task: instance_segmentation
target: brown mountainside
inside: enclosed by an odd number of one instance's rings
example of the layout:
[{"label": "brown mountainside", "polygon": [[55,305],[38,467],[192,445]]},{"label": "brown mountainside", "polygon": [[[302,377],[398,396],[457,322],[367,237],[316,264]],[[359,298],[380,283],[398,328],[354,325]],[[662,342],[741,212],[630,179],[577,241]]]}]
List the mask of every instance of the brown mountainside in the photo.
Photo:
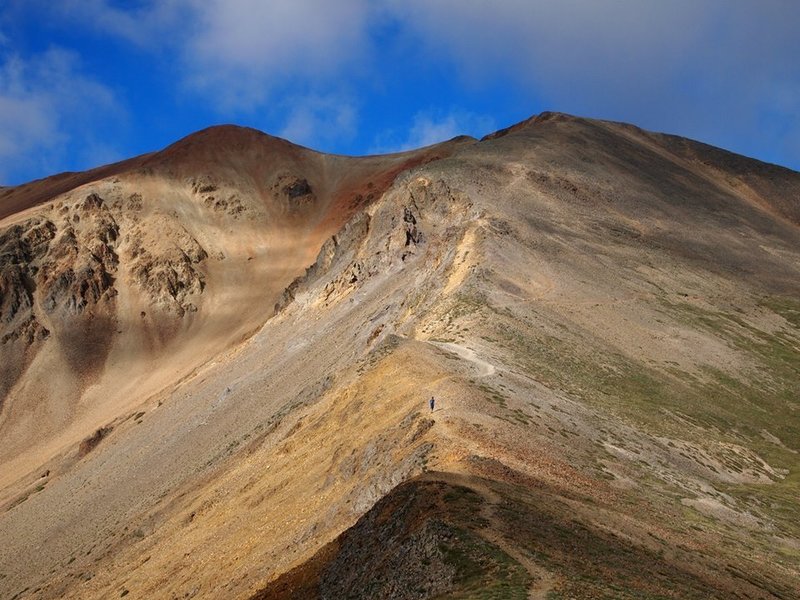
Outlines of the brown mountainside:
[{"label": "brown mountainside", "polygon": [[684,139],[643,131],[628,125],[546,113],[478,141],[466,137],[404,154],[356,158],[320,154],[250,129],[227,126],[204,130],[158,152],[82,174],[70,174],[0,191],[0,499],[0,595],[4,597],[513,598],[792,598],[800,594],[800,532],[796,518],[800,491],[800,174]]},{"label": "brown mountainside", "polygon": [[0,242],[3,265],[0,309],[4,360],[0,363],[1,457],[30,466],[44,458],[42,440],[55,442],[46,449],[51,454],[141,403],[144,398],[246,337],[266,321],[285,286],[315,258],[322,242],[341,227],[351,215],[384,191],[400,170],[450,152],[448,144],[414,153],[364,160],[325,156],[247,128],[224,126],[204,130],[156,153],[71,178],[81,185],[50,197],[54,186],[48,179],[11,190],[7,195],[12,204],[25,197],[32,207],[9,217]]}]

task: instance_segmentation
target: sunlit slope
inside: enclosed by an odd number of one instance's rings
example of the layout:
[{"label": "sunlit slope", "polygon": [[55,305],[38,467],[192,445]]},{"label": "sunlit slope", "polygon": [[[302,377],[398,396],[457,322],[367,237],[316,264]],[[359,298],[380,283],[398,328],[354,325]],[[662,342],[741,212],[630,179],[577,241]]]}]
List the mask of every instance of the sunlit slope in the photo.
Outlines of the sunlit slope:
[{"label": "sunlit slope", "polygon": [[268,300],[270,315],[245,342],[219,353],[114,421],[101,438],[48,463],[52,473],[38,472],[6,491],[8,499],[0,519],[0,588],[12,596],[77,597],[444,598],[481,597],[518,598],[791,598],[798,595],[798,382],[800,378],[800,236],[796,222],[798,174],[703,146],[616,124],[545,114],[478,143],[463,142],[434,159],[396,169],[386,187],[347,212],[345,225],[308,223],[321,237],[306,273]]},{"label": "sunlit slope", "polygon": [[[17,210],[0,223],[0,340],[0,484],[9,484],[131,410],[221,352],[247,338],[269,318],[285,287],[314,260],[323,242],[357,211],[375,200],[404,168],[448,154],[458,142],[398,155],[361,159],[323,155],[250,129],[224,125],[201,131],[161,151],[90,172],[47,179],[7,190],[0,204]],[[63,193],[64,181],[79,185]]]}]

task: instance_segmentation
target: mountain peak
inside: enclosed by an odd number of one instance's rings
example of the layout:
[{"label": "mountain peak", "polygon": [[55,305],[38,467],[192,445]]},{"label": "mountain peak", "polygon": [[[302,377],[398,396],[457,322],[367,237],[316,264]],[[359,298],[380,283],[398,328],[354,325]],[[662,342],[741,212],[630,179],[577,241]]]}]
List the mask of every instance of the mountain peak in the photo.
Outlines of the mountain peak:
[{"label": "mountain peak", "polygon": [[795,410],[800,359],[800,175],[687,140],[620,124],[546,112],[490,136],[482,144],[463,138],[395,155],[350,157],[321,154],[249,128],[227,125],[203,129],[156,153],[81,174],[67,174],[0,191],[1,201],[37,198],[0,220],[0,565],[0,597],[78,597],[332,598],[537,597],[798,597],[795,552],[800,414]]},{"label": "mountain peak", "polygon": [[555,123],[581,120],[580,118],[564,113],[549,111],[544,111],[517,123],[482,137],[481,141],[501,138],[507,135],[529,127],[546,123]]}]

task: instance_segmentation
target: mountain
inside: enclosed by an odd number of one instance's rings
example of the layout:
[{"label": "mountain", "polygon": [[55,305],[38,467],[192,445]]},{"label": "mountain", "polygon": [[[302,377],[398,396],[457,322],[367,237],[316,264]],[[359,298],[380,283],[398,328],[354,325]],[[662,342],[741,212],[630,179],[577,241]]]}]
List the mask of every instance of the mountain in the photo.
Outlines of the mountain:
[{"label": "mountain", "polygon": [[2,597],[295,598],[792,598],[800,594],[800,413],[800,174],[695,142],[620,124],[545,113],[480,140],[464,137],[408,153],[359,158],[324,155],[253,130],[225,125],[195,133],[164,150],[84,173],[61,175],[0,191],[0,581]]},{"label": "mountain", "polygon": [[[352,215],[386,189],[398,172],[447,152],[451,145],[390,157],[360,160],[322,155],[253,130],[235,127],[215,127],[190,136],[162,151],[83,174],[59,176],[7,190],[2,201],[18,211],[7,217],[0,242],[2,266],[0,313],[3,359],[0,363],[0,459],[10,464],[0,477],[0,485],[109,422],[253,333],[270,315],[284,288],[314,260],[323,241],[336,232]],[[62,180],[76,187],[63,192]]]}]

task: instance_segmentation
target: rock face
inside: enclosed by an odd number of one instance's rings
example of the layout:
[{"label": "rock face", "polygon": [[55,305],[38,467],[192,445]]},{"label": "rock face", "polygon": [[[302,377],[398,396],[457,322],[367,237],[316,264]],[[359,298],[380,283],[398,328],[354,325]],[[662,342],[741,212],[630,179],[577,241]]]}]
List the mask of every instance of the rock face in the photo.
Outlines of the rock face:
[{"label": "rock face", "polygon": [[189,182],[191,183],[193,193],[208,207],[217,212],[220,212],[236,218],[246,210],[240,198],[239,194],[235,191],[221,189],[219,185],[211,181],[207,176],[203,178],[190,178]]},{"label": "rock face", "polygon": [[[288,285],[311,263],[326,239],[347,233],[336,233],[359,207],[376,199],[407,165],[424,160],[434,151],[446,154],[449,148],[364,160],[324,156],[250,129],[226,126],[206,129],[156,153],[83,174],[47,179],[0,192],[0,211],[6,218],[0,222],[0,457],[23,456],[39,437],[82,439],[106,423],[91,421],[76,423],[78,404],[102,405],[109,418],[142,399],[119,391],[120,379],[146,397],[169,384],[176,372],[187,373],[259,328],[272,314],[275,303],[293,295]],[[353,287],[360,277],[357,268],[347,276]],[[19,210],[29,210],[31,216],[16,218]]]},{"label": "rock face", "polygon": [[297,278],[285,289],[275,307],[275,312],[279,312],[288,306],[295,298],[297,294],[308,290],[309,284],[330,273],[332,269],[347,267],[346,272],[341,273],[326,286],[324,301],[328,301],[333,294],[341,295],[346,290],[351,290],[356,288],[360,280],[373,273],[367,273],[362,262],[352,262],[354,254],[358,252],[360,243],[365,239],[370,229],[370,216],[365,212],[358,214],[345,224],[339,232],[325,241],[320,250],[315,262],[307,268],[305,274]]},{"label": "rock face", "polygon": [[19,225],[15,225],[0,234],[0,258],[2,269],[0,273],[0,322],[8,326],[19,320],[29,320],[33,307],[33,294],[36,288],[37,262],[47,253],[50,242],[55,237],[56,227],[50,220],[32,219]]},{"label": "rock face", "polygon": [[408,207],[404,207],[404,217],[403,219],[405,223],[406,237],[405,245],[407,246],[411,244],[417,245],[421,240],[421,232],[417,229],[416,222],[417,222],[412,210]]},{"label": "rock face", "polygon": [[194,238],[183,229],[176,226],[169,229],[170,245],[158,256],[143,246],[142,240],[147,238],[142,225],[136,225],[127,239],[127,250],[130,257],[129,268],[136,286],[153,307],[158,307],[174,313],[179,317],[183,317],[187,311],[196,312],[198,307],[193,301],[198,299],[205,287],[205,276],[202,269],[204,263],[208,257],[207,253]]},{"label": "rock face", "polygon": [[[119,263],[117,245],[120,229],[110,209],[99,195],[91,193],[71,203],[49,208],[46,217],[35,217],[3,231],[0,254],[2,277],[0,292],[3,354],[16,355],[16,359],[5,361],[1,368],[6,393],[52,332],[67,347],[85,343],[91,348],[105,347],[112,331],[99,331],[86,324],[93,319],[103,320],[115,318],[115,277]],[[102,352],[92,360],[103,361]],[[75,354],[70,348],[66,354]]]}]

